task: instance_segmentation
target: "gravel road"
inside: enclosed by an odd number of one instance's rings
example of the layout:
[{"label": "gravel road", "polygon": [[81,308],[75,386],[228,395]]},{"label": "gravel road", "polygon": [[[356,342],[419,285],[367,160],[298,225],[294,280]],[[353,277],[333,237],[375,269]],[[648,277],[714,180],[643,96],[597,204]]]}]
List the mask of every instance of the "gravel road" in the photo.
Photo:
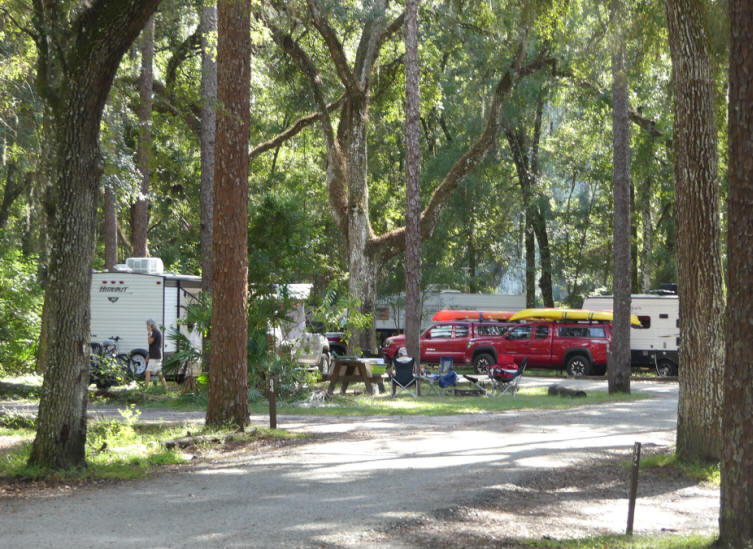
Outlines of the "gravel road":
[{"label": "gravel road", "polygon": [[[0,500],[0,547],[109,548],[234,547],[384,547],[384,533],[397,524],[419,523],[426,515],[470,501],[479,494],[535,472],[570,467],[618,450],[628,458],[634,442],[639,441],[646,447],[673,445],[676,425],[677,384],[642,382],[633,384],[633,391],[650,393],[652,398],[624,403],[582,406],[565,410],[539,410],[438,417],[371,417],[279,416],[279,427],[318,434],[312,442],[254,454],[235,455],[140,481],[82,490],[54,497]],[[698,526],[674,516],[664,516],[638,506],[635,525],[645,524],[650,532]],[[607,531],[623,532],[625,510],[604,509]],[[604,390],[606,382],[568,380],[564,385],[587,390]],[[145,409],[142,420],[168,419],[174,414]],[[180,418],[201,421],[203,414],[181,413]],[[551,384],[551,380],[524,379],[523,384]],[[264,427],[267,417],[253,416],[251,422]],[[390,546],[412,546],[411,542],[392,540]],[[96,408],[92,413],[107,416],[113,410]],[[546,534],[546,517],[542,517],[541,535]]]}]

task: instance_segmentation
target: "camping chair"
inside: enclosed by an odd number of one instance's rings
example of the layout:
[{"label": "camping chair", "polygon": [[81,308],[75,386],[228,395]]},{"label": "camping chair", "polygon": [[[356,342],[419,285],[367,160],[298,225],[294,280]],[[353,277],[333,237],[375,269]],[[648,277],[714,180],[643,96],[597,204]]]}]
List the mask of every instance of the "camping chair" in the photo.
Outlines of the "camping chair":
[{"label": "camping chair", "polygon": [[411,386],[415,390],[417,383],[417,379],[414,374],[414,364],[415,360],[412,358],[402,357],[394,360],[394,370],[390,377],[392,388],[392,397],[394,398],[398,390],[403,390],[415,397],[417,396],[416,392],[412,391]]},{"label": "camping chair", "polygon": [[498,395],[507,393],[515,396],[518,390],[519,381],[527,365],[528,358],[523,358],[516,370],[511,370],[495,365],[489,368],[489,377],[491,384],[493,394]]},{"label": "camping chair", "polygon": [[439,371],[435,373],[431,372],[425,374],[420,378],[427,381],[431,390],[435,393],[439,395],[447,394],[454,389],[457,381],[457,375],[454,370],[453,357],[440,357]]}]

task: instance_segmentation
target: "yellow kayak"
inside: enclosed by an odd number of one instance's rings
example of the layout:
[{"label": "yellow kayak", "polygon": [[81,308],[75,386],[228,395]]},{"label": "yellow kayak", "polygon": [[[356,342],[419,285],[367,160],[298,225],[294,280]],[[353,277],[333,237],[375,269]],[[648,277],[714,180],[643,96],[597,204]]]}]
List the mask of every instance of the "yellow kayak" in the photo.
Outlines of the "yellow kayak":
[{"label": "yellow kayak", "polygon": [[[564,321],[596,321],[613,322],[613,313],[610,311],[595,311],[578,309],[538,308],[520,310],[509,317],[509,321],[524,320],[532,320],[536,319],[541,320]],[[640,328],[641,324],[637,316],[631,315],[631,324]]]}]

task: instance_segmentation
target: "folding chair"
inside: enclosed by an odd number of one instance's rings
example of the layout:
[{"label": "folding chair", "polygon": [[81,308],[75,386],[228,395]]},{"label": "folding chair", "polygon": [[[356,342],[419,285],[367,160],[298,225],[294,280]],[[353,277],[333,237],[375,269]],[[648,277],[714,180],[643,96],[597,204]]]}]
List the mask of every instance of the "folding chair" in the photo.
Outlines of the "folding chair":
[{"label": "folding chair", "polygon": [[448,394],[455,387],[457,380],[457,375],[454,370],[453,357],[440,357],[439,371],[435,373],[431,372],[425,374],[420,378],[426,380],[429,384],[429,388],[435,393],[439,395]]},{"label": "folding chair", "polygon": [[516,370],[512,370],[496,365],[489,368],[489,376],[493,394],[498,395],[507,393],[515,396],[518,390],[519,381],[526,367],[528,360],[527,358],[523,358]]},{"label": "folding chair", "polygon": [[406,391],[414,397],[417,396],[416,392],[412,391],[410,387],[416,388],[417,383],[417,379],[414,373],[414,358],[402,357],[394,360],[394,371],[391,376],[392,396],[394,398],[398,390]]}]

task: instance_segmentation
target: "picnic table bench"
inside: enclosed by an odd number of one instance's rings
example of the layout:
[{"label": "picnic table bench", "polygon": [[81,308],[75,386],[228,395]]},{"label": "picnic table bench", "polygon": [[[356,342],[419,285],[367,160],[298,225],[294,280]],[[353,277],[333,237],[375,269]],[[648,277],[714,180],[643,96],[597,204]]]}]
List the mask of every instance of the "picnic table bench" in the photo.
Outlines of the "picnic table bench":
[{"label": "picnic table bench", "polygon": [[337,357],[335,362],[327,391],[327,395],[332,395],[336,388],[337,383],[341,382],[341,394],[345,394],[349,383],[352,382],[363,382],[369,394],[377,394],[385,391],[382,374],[373,374],[367,366],[372,361],[368,359],[361,359],[353,357]]}]

